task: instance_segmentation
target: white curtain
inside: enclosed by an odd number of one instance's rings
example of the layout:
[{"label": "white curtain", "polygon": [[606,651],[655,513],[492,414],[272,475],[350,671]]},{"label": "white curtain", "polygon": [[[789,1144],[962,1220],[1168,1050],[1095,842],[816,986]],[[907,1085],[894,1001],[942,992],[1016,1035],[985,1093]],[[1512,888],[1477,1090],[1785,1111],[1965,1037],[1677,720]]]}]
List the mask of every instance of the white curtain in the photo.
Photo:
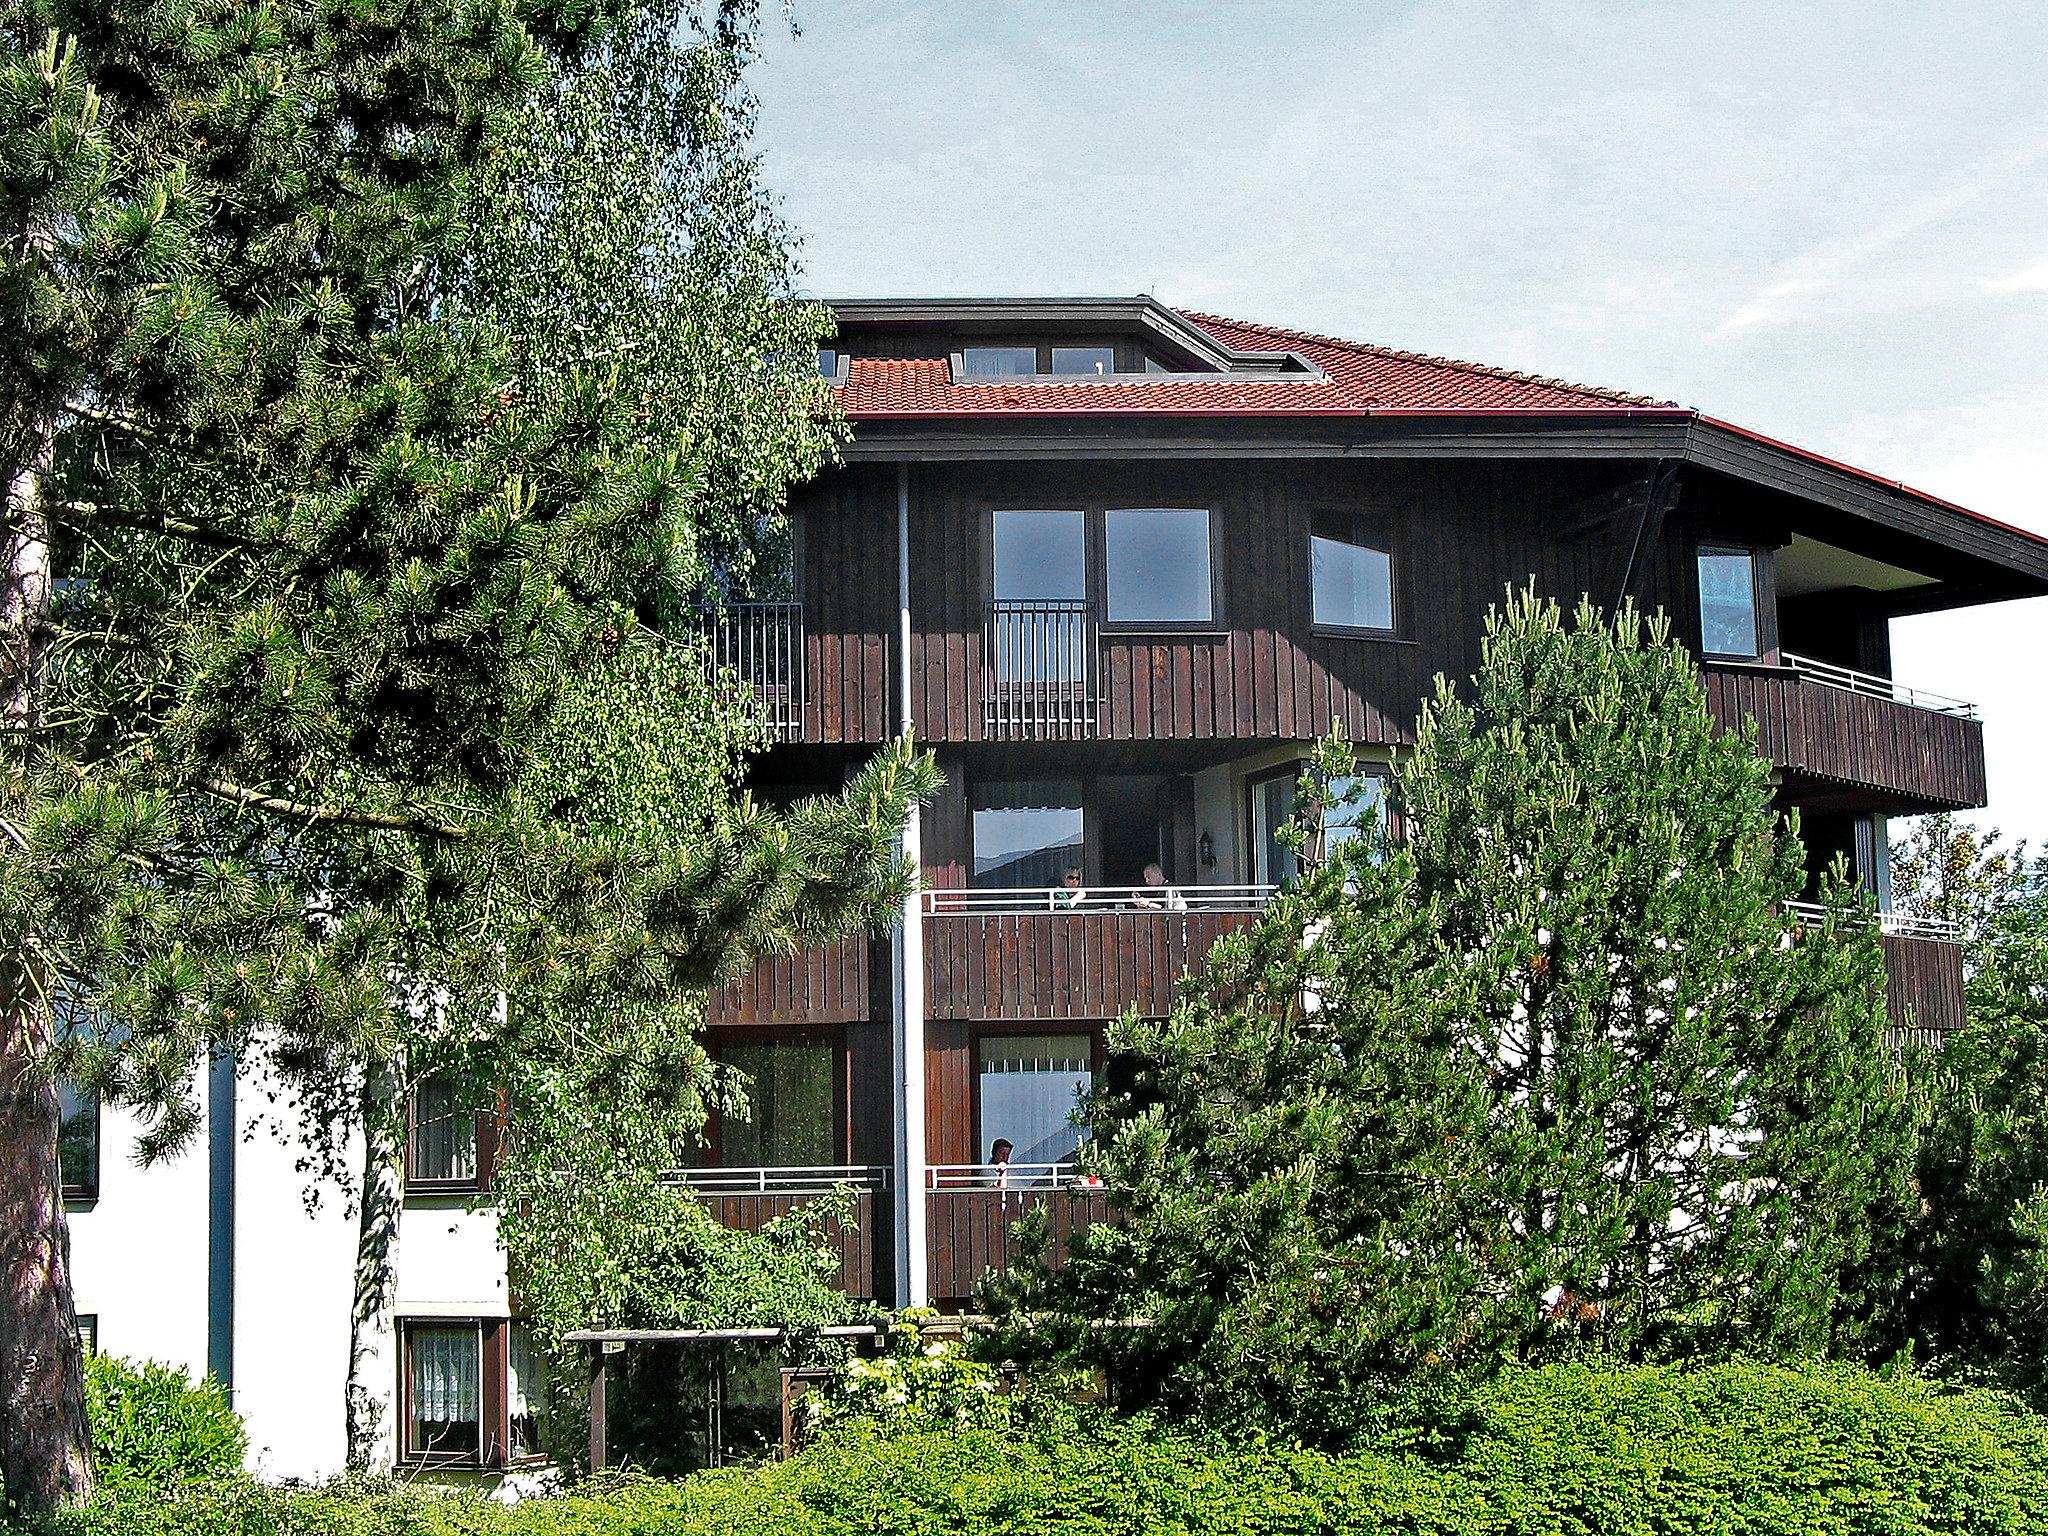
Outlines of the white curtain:
[{"label": "white curtain", "polygon": [[412,1387],[414,1417],[421,1422],[438,1424],[481,1423],[481,1371],[479,1337],[475,1328],[416,1328],[412,1334]]},{"label": "white curtain", "polygon": [[1087,1035],[984,1037],[980,1043],[980,1085],[982,1135],[987,1145],[1002,1137],[1014,1143],[1012,1161],[1019,1164],[1060,1162],[1078,1147],[1079,1132],[1069,1119],[1092,1084],[1092,1041]]},{"label": "white curtain", "polygon": [[459,1181],[475,1177],[476,1120],[473,1111],[465,1109],[457,1083],[432,1077],[415,1089],[411,1147],[411,1174],[413,1178]]}]

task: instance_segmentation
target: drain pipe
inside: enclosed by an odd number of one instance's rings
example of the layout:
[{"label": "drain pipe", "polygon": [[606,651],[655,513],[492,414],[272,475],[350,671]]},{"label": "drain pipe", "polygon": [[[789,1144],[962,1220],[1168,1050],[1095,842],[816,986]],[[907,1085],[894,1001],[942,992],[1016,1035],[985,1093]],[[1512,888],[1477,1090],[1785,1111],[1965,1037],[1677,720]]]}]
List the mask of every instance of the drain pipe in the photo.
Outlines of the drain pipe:
[{"label": "drain pipe", "polygon": [[[926,1171],[924,936],[921,907],[921,808],[914,802],[909,808],[901,840],[902,859],[917,878],[905,900],[894,954],[896,1015],[894,1032],[896,1136],[896,1306],[920,1308],[929,1304]],[[914,729],[911,682],[912,657],[909,463],[898,465],[897,514],[899,608],[897,673],[900,735],[907,738]]]}]

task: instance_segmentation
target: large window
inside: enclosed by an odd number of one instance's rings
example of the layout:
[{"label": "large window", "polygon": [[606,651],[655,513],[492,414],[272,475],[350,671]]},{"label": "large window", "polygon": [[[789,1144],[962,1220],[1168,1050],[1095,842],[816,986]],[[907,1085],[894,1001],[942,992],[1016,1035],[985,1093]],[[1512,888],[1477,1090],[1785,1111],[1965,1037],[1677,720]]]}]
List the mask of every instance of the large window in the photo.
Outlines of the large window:
[{"label": "large window", "polygon": [[1754,552],[1742,548],[1702,546],[1698,554],[1702,647],[1705,654],[1738,658],[1754,658],[1760,653]]},{"label": "large window", "polygon": [[1114,348],[1107,346],[1053,346],[1051,350],[1051,372],[1056,375],[1106,376],[1115,373]]},{"label": "large window", "polygon": [[1202,509],[1114,509],[1104,512],[1104,544],[1106,617],[1109,623],[1208,623],[1214,617],[1210,554],[1210,513]]},{"label": "large window", "polygon": [[983,1156],[999,1139],[1012,1143],[1009,1161],[1018,1164],[1051,1164],[1067,1159],[1079,1146],[1080,1134],[1071,1117],[1092,1084],[1092,1038],[1085,1034],[983,1036],[979,1042],[979,1107]]},{"label": "large window", "polygon": [[1077,510],[1000,510],[993,514],[993,594],[997,601],[1080,601],[1087,597],[1086,514]]},{"label": "large window", "polygon": [[62,1116],[59,1135],[59,1157],[62,1191],[65,1197],[80,1200],[97,1199],[99,1188],[100,1139],[100,1111],[97,1097],[60,1080],[59,1089]]},{"label": "large window", "polygon": [[515,1321],[507,1325],[507,1445],[509,1460],[532,1460],[545,1454],[540,1434],[546,1391],[545,1365],[527,1324]]},{"label": "large window", "polygon": [[1376,537],[1354,518],[1330,515],[1316,517],[1310,541],[1312,620],[1318,626],[1375,632],[1391,632],[1395,626],[1393,560],[1387,539]]},{"label": "large window", "polygon": [[1328,781],[1326,801],[1322,816],[1322,853],[1326,859],[1343,844],[1374,828],[1385,829],[1388,818],[1388,781],[1375,773],[1354,776],[1339,776]]},{"label": "large window", "polygon": [[972,795],[972,835],[973,885],[988,888],[1017,889],[1057,887],[1068,870],[1084,867],[1084,815],[1082,789],[1079,781],[996,781],[975,784]]},{"label": "large window", "polygon": [[1036,375],[1038,368],[1037,348],[1033,346],[978,346],[964,348],[962,355],[962,371],[968,377],[1015,377]]},{"label": "large window", "polygon": [[829,1037],[786,1037],[754,1040],[728,1040],[719,1047],[720,1061],[746,1075],[747,1115],[725,1114],[720,1123],[720,1161],[729,1168],[809,1168],[835,1166],[841,1162],[837,1109],[839,1044]]},{"label": "large window", "polygon": [[[1298,852],[1281,836],[1296,819],[1299,804],[1298,785],[1303,765],[1297,763],[1256,779],[1249,784],[1249,818],[1252,879],[1258,884],[1283,885],[1299,877],[1301,862]],[[1371,826],[1386,828],[1389,814],[1388,779],[1376,774],[1338,777],[1329,781],[1320,823],[1322,857]]]},{"label": "large window", "polygon": [[475,1321],[408,1325],[406,1331],[408,1398],[405,1453],[418,1458],[477,1461],[483,1452],[483,1327]]},{"label": "large window", "polygon": [[417,1084],[412,1093],[407,1153],[407,1182],[411,1186],[473,1188],[479,1181],[479,1116],[463,1082],[451,1076],[433,1076]]}]

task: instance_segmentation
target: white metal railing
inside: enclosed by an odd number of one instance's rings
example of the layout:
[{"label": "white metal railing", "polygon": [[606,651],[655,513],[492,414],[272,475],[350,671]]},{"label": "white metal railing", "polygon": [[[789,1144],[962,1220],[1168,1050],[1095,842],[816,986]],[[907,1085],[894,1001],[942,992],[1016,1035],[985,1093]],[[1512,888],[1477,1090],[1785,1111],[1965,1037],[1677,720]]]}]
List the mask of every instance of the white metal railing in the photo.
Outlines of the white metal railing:
[{"label": "white metal railing", "polygon": [[1867,696],[1886,699],[1922,709],[1974,720],[1980,716],[1975,703],[1901,685],[1890,678],[1787,652],[1780,654],[1786,667],[1821,685]]},{"label": "white metal railing", "polygon": [[1098,665],[1092,604],[1085,601],[1046,600],[988,602],[985,612],[982,668],[985,723],[994,736],[1016,738],[1091,736],[1096,726]]},{"label": "white metal railing", "polygon": [[807,691],[803,603],[791,602],[736,602],[697,609],[712,671],[729,671],[757,695],[769,726],[779,734],[801,734]]},{"label": "white metal railing", "polygon": [[[1960,943],[1964,936],[1960,925],[1950,920],[1919,917],[1893,912],[1876,913],[1880,932],[1888,936],[1928,940],[1937,942]],[[1804,925],[1820,924],[1827,917],[1827,910],[1821,903],[1801,900],[1786,902],[1784,907]]]},{"label": "white metal railing", "polygon": [[1103,1187],[1101,1179],[1085,1173],[1074,1163],[1013,1163],[930,1165],[925,1171],[925,1187],[929,1192],[960,1191],[1035,1191],[1057,1189],[1099,1189]]},{"label": "white metal railing", "polygon": [[997,889],[926,889],[921,894],[922,909],[927,916],[1027,913],[1168,912],[1256,912],[1266,906],[1277,888],[1271,885],[1106,886]]},{"label": "white metal railing", "polygon": [[673,1170],[663,1177],[666,1182],[680,1185],[700,1194],[788,1194],[823,1193],[846,1185],[857,1190],[880,1190],[889,1187],[891,1169],[885,1165],[819,1165],[815,1166],[705,1168]]}]

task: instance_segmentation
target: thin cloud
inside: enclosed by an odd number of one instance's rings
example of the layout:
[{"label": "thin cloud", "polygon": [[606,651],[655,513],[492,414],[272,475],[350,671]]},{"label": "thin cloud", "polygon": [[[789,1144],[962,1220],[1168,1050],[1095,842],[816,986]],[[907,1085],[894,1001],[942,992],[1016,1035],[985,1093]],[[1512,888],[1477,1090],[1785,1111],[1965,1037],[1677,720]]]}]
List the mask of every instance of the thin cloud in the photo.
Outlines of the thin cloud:
[{"label": "thin cloud", "polygon": [[2048,259],[1986,282],[1983,291],[1994,294],[2016,294],[2048,292]]},{"label": "thin cloud", "polygon": [[[2025,136],[2021,144],[1990,157],[1932,192],[1911,200],[1848,239],[1826,243],[1782,265],[1778,276],[1737,307],[1707,338],[1715,341],[1761,326],[1797,320],[1819,298],[1836,289],[1859,268],[1926,229],[1971,208],[2048,158],[2048,132]],[[2048,262],[2016,276],[2048,280]]]}]

